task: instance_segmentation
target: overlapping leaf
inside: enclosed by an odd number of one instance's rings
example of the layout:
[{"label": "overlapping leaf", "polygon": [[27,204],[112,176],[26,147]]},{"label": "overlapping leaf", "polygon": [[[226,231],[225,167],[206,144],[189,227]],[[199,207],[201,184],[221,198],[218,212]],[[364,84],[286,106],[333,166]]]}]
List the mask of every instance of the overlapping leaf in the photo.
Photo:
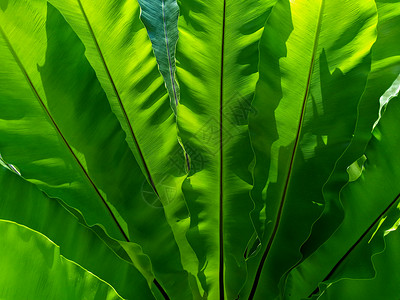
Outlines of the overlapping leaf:
[{"label": "overlapping leaf", "polygon": [[318,217],[324,202],[321,190],[328,178],[337,160],[350,142],[356,122],[357,107],[365,86],[370,66],[370,49],[376,38],[375,32],[377,19],[374,1],[295,1],[281,0],[276,4],[266,25],[260,44],[260,76],[253,105],[260,114],[250,117],[250,132],[255,153],[254,182],[252,197],[256,205],[252,215],[262,246],[259,256],[249,259],[250,279],[242,295],[251,299],[276,299],[279,295],[280,278],[302,258],[299,249],[310,233],[312,225]]},{"label": "overlapping leaf", "polygon": [[[100,224],[113,239],[139,242],[145,253],[151,257],[154,270],[167,291],[186,297],[190,294],[186,273],[181,266],[179,252],[170,227],[166,221],[163,210],[152,207],[144,201],[142,189],[151,190],[125,141],[125,135],[111,110],[104,93],[84,55],[84,47],[59,13],[52,6],[46,13],[46,1],[36,0],[32,1],[10,1],[0,14],[1,21],[0,64],[5,67],[0,70],[0,103],[5,108],[0,111],[0,149],[6,161],[17,165],[23,176],[51,196],[59,198],[80,211],[89,225]],[[140,253],[130,252],[132,257],[141,256],[140,247],[134,247]],[[154,223],[145,222],[151,219],[157,219]],[[136,262],[141,259],[131,259]]]},{"label": "overlapping leaf", "polygon": [[171,105],[174,109],[175,113],[179,102],[180,93],[178,84],[175,76],[176,68],[175,54],[178,37],[178,22],[179,8],[176,0],[159,0],[155,1],[149,0],[140,0],[138,1],[141,6],[141,19],[145,25],[153,45],[153,48],[161,74],[162,74],[171,99]]},{"label": "overlapping leaf", "polygon": [[61,256],[59,248],[53,243],[41,234],[21,225],[8,221],[0,220],[0,234],[2,238],[2,242],[0,245],[0,261],[2,268],[0,274],[0,297],[4,299],[58,299],[62,300],[83,299],[122,299],[113,288],[78,265],[68,260]]},{"label": "overlapping leaf", "polygon": [[177,139],[175,127],[175,118],[169,106],[168,96],[154,56],[151,43],[144,25],[139,21],[140,7],[136,1],[100,1],[70,0],[66,1],[50,0],[53,5],[58,8],[86,47],[85,55],[96,72],[98,78],[107,95],[112,108],[125,132],[128,143],[149,182],[160,198],[162,204],[166,206],[177,199],[171,199],[170,189],[177,189],[174,185],[167,187],[171,180],[167,176],[184,176],[184,160],[180,160],[183,154]]},{"label": "overlapping leaf", "polygon": [[[0,168],[0,219],[9,220],[28,227],[43,234],[60,247],[60,254],[66,258],[78,264],[108,283],[125,299],[134,299],[138,294],[143,299],[152,299],[153,297],[143,276],[128,262],[119,258],[115,254],[93,231],[78,223],[78,219],[65,210],[57,200],[48,198],[32,184],[25,181],[19,176],[8,171],[4,168]],[[2,245],[6,244],[2,237]],[[9,289],[19,289],[14,286]]]},{"label": "overlapping leaf", "polygon": [[[383,250],[383,236],[388,233],[398,235],[398,232],[389,233],[397,228],[399,217],[398,205],[400,194],[399,185],[400,175],[398,167],[400,163],[397,150],[400,142],[398,119],[400,108],[399,96],[391,100],[386,111],[379,124],[373,132],[374,136],[369,144],[365,154],[366,158],[365,169],[358,180],[349,184],[342,190],[341,197],[345,211],[345,217],[343,222],[336,232],[315,252],[306,260],[290,273],[286,293],[297,298],[304,298],[318,292],[317,288],[320,282],[328,284],[343,278],[372,278],[375,274],[371,261],[371,256]],[[396,299],[396,285],[387,293],[392,295],[389,299]],[[392,259],[398,259],[398,255]]]},{"label": "overlapping leaf", "polygon": [[346,169],[350,163],[356,160],[362,155],[369,140],[370,140],[372,128],[378,116],[380,98],[384,102],[390,95],[383,97],[385,92],[393,83],[400,73],[400,45],[392,41],[400,39],[400,2],[376,1],[378,12],[377,40],[372,49],[372,60],[371,71],[368,77],[367,85],[359,104],[358,113],[358,120],[351,143],[336,165],[333,173],[324,187],[324,197],[327,204],[323,215],[314,226],[312,234],[308,241],[303,245],[302,250],[303,255],[307,256],[313,252],[322,242],[330,236],[343,219],[343,213],[339,198],[339,191],[348,180]]},{"label": "overlapping leaf", "polygon": [[[0,296],[16,298],[38,298],[167,299],[317,299],[351,299],[365,294],[369,298],[386,283],[392,284],[383,293],[387,299],[397,299],[399,277],[386,257],[396,258],[398,215],[398,159],[395,153],[400,139],[397,118],[400,114],[399,99],[394,99],[375,131],[366,153],[362,156],[378,113],[379,99],[400,72],[399,28],[400,2],[381,0],[247,0],[179,1],[179,9],[175,0],[102,0],[98,1],[80,0],[42,0],[0,0],[0,154],[0,218],[13,221],[0,221],[3,236],[0,245],[8,266],[21,270],[29,255],[40,259],[28,262],[39,275],[16,278],[14,273],[0,275]],[[354,293],[353,288],[366,286],[364,282],[342,278],[372,278],[375,274],[371,258],[378,272],[364,294]],[[17,290],[20,280],[28,277],[34,280],[25,290]],[[346,168],[357,159],[348,171],[352,182],[342,188],[348,180]],[[54,263],[51,269],[43,270],[43,261]],[[61,246],[60,250],[38,232],[42,233]],[[179,10],[179,44],[175,52],[178,35],[177,19]],[[73,288],[71,277],[80,283]],[[384,237],[389,245],[384,254]],[[18,245],[20,252],[9,251]],[[393,270],[392,275],[379,270]]]},{"label": "overlapping leaf", "polygon": [[[193,273],[197,268],[196,257],[184,237],[189,224],[187,208],[183,199],[180,187],[185,175],[185,157],[177,138],[175,117],[169,103],[168,94],[154,56],[151,42],[144,26],[139,19],[140,7],[136,1],[107,1],[67,0],[69,1],[49,0],[60,11],[84,44],[86,49],[85,55],[96,73],[101,85],[106,93],[112,109],[126,134],[126,139],[150,186],[145,181],[141,175],[134,176],[142,181],[135,194],[139,195],[154,208],[164,207],[167,219],[172,229],[181,252],[185,254],[182,261],[186,269]],[[175,13],[168,9],[165,13]],[[173,44],[171,36],[171,48]]]},{"label": "overlapping leaf", "polygon": [[371,280],[359,279],[360,280],[349,279],[345,279],[331,286],[320,296],[319,300],[335,300],[337,299],[350,300],[359,298],[364,299],[382,299],[393,300],[397,299],[400,292],[400,277],[398,265],[400,264],[399,248],[400,240],[400,234],[397,232],[385,238],[386,246],[384,253],[378,255],[373,258],[373,262],[377,273],[375,278]]}]

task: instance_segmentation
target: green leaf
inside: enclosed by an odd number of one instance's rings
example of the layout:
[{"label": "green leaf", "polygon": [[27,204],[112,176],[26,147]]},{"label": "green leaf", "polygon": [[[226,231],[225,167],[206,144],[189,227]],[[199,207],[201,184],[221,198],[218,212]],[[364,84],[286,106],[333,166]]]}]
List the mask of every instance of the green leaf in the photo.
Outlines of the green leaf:
[{"label": "green leaf", "polygon": [[0,165],[7,169],[11,171],[12,170],[11,166],[4,161],[0,153]]},{"label": "green leaf", "polygon": [[68,260],[60,254],[60,248],[43,235],[33,230],[10,221],[0,220],[0,234],[2,238],[2,243],[0,243],[0,261],[2,268],[0,275],[0,297],[4,299],[72,299],[122,299],[112,287],[75,263]]},{"label": "green leaf", "polygon": [[0,167],[0,219],[10,220],[39,232],[46,236],[59,246],[61,255],[73,261],[113,286],[123,298],[133,299],[139,294],[143,300],[153,298],[146,282],[142,275],[128,262],[117,257],[113,251],[91,230],[79,223],[75,217],[64,209],[57,199],[51,199],[37,189],[33,184],[26,182],[23,178]]},{"label": "green leaf", "polygon": [[399,146],[400,134],[398,123],[398,117],[400,113],[400,97],[391,100],[384,115],[375,129],[365,154],[367,158],[362,175],[357,181],[348,184],[341,193],[341,199],[346,213],[342,224],[328,240],[315,252],[289,274],[287,294],[291,294],[295,299],[307,297],[316,292],[320,282],[325,282],[321,287],[322,291],[324,286],[344,278],[372,278],[376,275],[370,258],[384,249],[383,239],[385,235],[399,234],[392,232],[400,217],[400,213],[398,208],[400,193],[398,185],[400,178],[400,173],[397,167],[400,162],[397,150]]},{"label": "green leaf", "polygon": [[[0,103],[3,108],[0,113],[0,150],[5,160],[17,166],[25,179],[34,183],[50,196],[62,199],[65,203],[81,212],[88,226],[99,225],[114,239],[139,243],[145,254],[151,257],[155,274],[169,292],[187,297],[190,293],[187,274],[182,268],[178,249],[170,227],[166,221],[163,209],[152,207],[145,200],[141,190],[152,191],[125,140],[125,134],[111,109],[104,93],[84,55],[84,46],[58,12],[50,5],[46,12],[46,1],[10,1],[5,11],[0,11],[0,65],[4,66],[0,72]],[[158,220],[152,223],[145,222],[152,219]],[[147,268],[148,264],[139,268]]]},{"label": "green leaf", "polygon": [[203,287],[210,300],[220,298],[235,299],[246,278],[245,254],[247,245],[254,231],[249,215],[253,205],[249,195],[252,180],[248,169],[251,159],[251,151],[247,128],[247,117],[252,110],[251,103],[258,74],[258,42],[263,30],[263,26],[275,1],[266,0],[258,1],[205,1],[192,0],[177,2],[180,6],[180,16],[178,24],[179,40],[177,47],[177,75],[181,93],[177,116],[180,137],[190,158],[190,174],[183,184],[183,188],[191,217],[190,229],[187,236],[200,261],[199,276]]},{"label": "green leaf", "polygon": [[176,0],[159,0],[155,1],[151,0],[138,0],[142,10],[140,17],[146,27],[149,36],[152,42],[153,48],[161,74],[162,74],[170,97],[171,105],[175,112],[179,102],[180,90],[175,76],[176,68],[175,55],[178,38],[178,22],[179,8]]},{"label": "green leaf", "polygon": [[376,38],[377,15],[374,1],[348,1],[298,0],[294,1],[282,0],[275,5],[266,25],[260,44],[260,76],[253,105],[259,113],[255,116],[250,116],[249,128],[255,155],[253,199],[255,203],[255,209],[251,214],[262,245],[261,253],[248,261],[251,272],[243,297],[251,299],[276,299],[280,293],[280,278],[302,258],[299,249],[310,233],[312,225],[320,215],[324,200],[321,190],[331,173],[337,160],[349,144],[356,123],[357,107],[365,86],[370,66],[370,50]]},{"label": "green leaf", "polygon": [[[17,226],[27,226],[32,235],[44,235],[60,247],[59,254],[83,268],[79,276],[97,276],[102,284],[81,292],[82,279],[66,278],[77,283],[68,298],[105,298],[114,292],[122,298],[167,300],[246,299],[358,298],[357,294],[345,290],[362,286],[359,280],[369,280],[375,289],[363,297],[397,299],[399,280],[392,266],[377,264],[387,254],[394,255],[398,246],[386,249],[400,225],[397,145],[400,138],[397,122],[400,112],[398,92],[400,87],[399,8],[398,0],[230,0],[0,0],[0,207],[0,219]],[[55,298],[47,295],[54,287],[41,282],[56,279],[51,269],[40,269],[34,274],[40,299]],[[18,283],[23,294],[22,278],[15,280],[4,276],[6,288]],[[10,266],[22,262],[7,260],[5,274],[14,272]],[[378,295],[386,281],[392,286]],[[378,271],[393,271],[393,276]]]},{"label": "green leaf", "polygon": [[[122,2],[117,0],[109,1],[103,0],[95,2],[84,0],[70,0],[66,1],[49,0],[62,14],[82,41],[86,49],[85,55],[94,69],[105,92],[112,108],[126,134],[127,141],[150,184],[160,198],[162,205],[167,206],[175,201],[182,202],[179,197],[171,199],[170,189],[176,189],[175,184],[180,185],[184,176],[184,156],[176,135],[175,117],[169,106],[168,96],[162,76],[159,72],[150,41],[146,29],[139,19],[140,7],[136,1]],[[181,177],[173,185],[169,186],[171,180],[167,177]],[[152,197],[149,202],[156,201],[158,197]],[[148,190],[144,188],[146,195]]]},{"label": "green leaf", "polygon": [[344,300],[363,299],[378,299],[397,300],[400,293],[400,272],[398,267],[400,263],[399,249],[400,241],[400,235],[398,231],[385,239],[386,245],[385,252],[374,257],[373,261],[377,272],[376,277],[372,280],[354,280],[346,279],[336,283],[329,287],[319,299],[322,300],[333,300],[340,299]]},{"label": "green leaf", "polygon": [[331,235],[343,219],[343,209],[339,199],[339,191],[348,180],[346,169],[350,163],[358,159],[364,153],[366,146],[370,139],[373,126],[378,117],[379,104],[392,95],[384,95],[385,92],[393,83],[395,90],[398,85],[395,81],[400,72],[400,45],[392,41],[396,40],[400,40],[400,2],[376,1],[378,12],[377,41],[372,48],[372,62],[371,71],[368,77],[367,85],[359,104],[357,123],[351,143],[336,164],[335,169],[324,187],[324,197],[327,204],[323,216],[314,224],[312,235],[302,247],[302,252],[304,256],[308,256]]},{"label": "green leaf", "polygon": [[[139,184],[136,190],[136,195],[140,194],[144,201],[156,209],[164,207],[167,219],[172,229],[180,250],[183,254],[182,263],[187,271],[195,274],[198,268],[197,260],[185,237],[189,224],[189,218],[186,205],[180,188],[185,177],[186,160],[181,146],[178,141],[176,127],[175,116],[170,107],[167,91],[153,54],[152,45],[145,28],[139,19],[140,9],[139,4],[135,1],[103,0],[99,1],[77,0],[62,1],[58,0],[49,0],[59,10],[86,47],[85,55],[93,68],[107,96],[112,110],[117,117],[125,133],[128,144],[149,183],[149,186],[141,175],[132,175]],[[171,13],[169,4],[167,13]]]}]

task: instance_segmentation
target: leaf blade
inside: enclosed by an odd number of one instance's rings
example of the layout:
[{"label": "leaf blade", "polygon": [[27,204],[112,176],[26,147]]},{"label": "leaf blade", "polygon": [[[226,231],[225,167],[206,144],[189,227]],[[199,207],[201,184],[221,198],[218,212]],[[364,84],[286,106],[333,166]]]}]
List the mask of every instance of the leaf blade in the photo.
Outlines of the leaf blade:
[{"label": "leaf blade", "polygon": [[[144,278],[132,265],[116,256],[105,243],[100,240],[93,231],[78,223],[77,219],[65,210],[57,200],[49,198],[32,184],[25,181],[19,176],[1,168],[0,173],[0,219],[7,220],[23,225],[46,236],[59,246],[61,255],[77,263],[84,268],[112,285],[123,298],[129,299],[140,292],[144,299],[152,299],[152,295]],[[131,281],[136,282],[133,286]]]},{"label": "leaf blade", "polygon": [[[357,106],[363,91],[369,70],[369,51],[375,40],[373,28],[376,24],[376,13],[373,1],[365,2],[358,8],[348,1],[335,6],[326,1],[279,1],[275,6],[267,23],[260,44],[260,76],[253,105],[260,113],[250,118],[250,132],[256,161],[253,172],[254,184],[252,197],[256,205],[252,218],[262,245],[262,254],[248,261],[251,271],[251,285],[246,287],[243,295],[253,297],[279,297],[282,276],[302,258],[298,250],[307,238],[315,221],[319,217],[323,203],[321,190],[336,162],[350,141],[356,121]],[[337,86],[346,86],[346,92],[338,91]],[[349,32],[355,23],[359,27]],[[262,288],[257,288],[259,282],[263,282]],[[337,11],[340,6],[341,14]]]},{"label": "leaf blade", "polygon": [[[125,240],[119,227],[123,229],[130,241],[139,242],[146,254],[152,257],[158,277],[163,277],[163,284],[176,291],[177,287],[167,274],[169,269],[178,277],[182,276],[180,294],[184,288],[189,293],[186,273],[181,266],[179,252],[170,227],[166,221],[163,210],[149,206],[139,191],[148,184],[125,141],[125,134],[110,108],[104,93],[84,55],[84,47],[65,21],[51,5],[46,12],[46,1],[22,2],[10,3],[5,12],[1,12],[2,24],[7,27],[7,33],[12,33],[12,41],[24,66],[48,111],[71,146],[67,148],[52,124],[47,121],[43,109],[36,100],[29,87],[18,72],[18,66],[7,48],[2,47],[2,65],[6,66],[2,73],[1,101],[5,108],[2,112],[0,147],[5,159],[16,164],[20,169],[24,177],[34,183],[51,196],[59,198],[82,213],[88,225],[100,224],[110,237],[120,240]],[[104,198],[117,220],[110,218],[110,213],[101,201],[100,196]],[[169,254],[156,251],[162,246],[168,245]],[[141,220],[155,218],[160,222],[148,224]],[[37,15],[24,14],[29,7]],[[94,185],[84,175],[84,169],[90,176]],[[29,49],[35,49],[32,55]],[[18,28],[17,32],[11,28]]]},{"label": "leaf blade", "polygon": [[200,262],[199,278],[205,291],[210,298],[236,298],[246,278],[246,268],[244,256],[248,241],[254,232],[248,214],[253,206],[249,195],[251,175],[248,171],[251,150],[247,132],[247,117],[251,109],[251,102],[258,73],[257,69],[258,59],[257,44],[270,10],[275,1],[235,1],[212,1],[205,3],[198,1],[179,1],[180,17],[178,22],[179,40],[177,47],[177,76],[180,87],[181,95],[177,118],[179,133],[186,151],[189,155],[191,169],[189,175],[183,184],[183,190],[192,218],[187,236]]},{"label": "leaf blade", "polygon": [[[361,176],[358,180],[348,184],[342,191],[341,196],[346,214],[343,222],[336,232],[315,252],[297,268],[291,275],[291,280],[298,277],[298,272],[302,272],[307,281],[302,281],[302,289],[297,283],[293,285],[293,291],[304,297],[312,294],[319,282],[333,283],[343,278],[373,278],[375,272],[370,257],[383,250],[383,239],[385,235],[385,229],[389,229],[393,223],[399,218],[398,206],[399,192],[397,186],[397,181],[399,174],[395,167],[398,159],[393,152],[398,145],[398,136],[396,128],[398,116],[400,112],[399,97],[391,100],[386,111],[379,124],[375,129],[371,140],[366,151],[367,160],[365,164],[365,169]],[[315,265],[316,260],[325,262],[324,266]],[[354,268],[353,262],[363,267]],[[314,276],[310,274],[311,267],[315,271]],[[368,263],[364,262],[368,259]]]},{"label": "leaf blade", "polygon": [[110,285],[96,277],[75,263],[66,259],[60,255],[59,248],[43,235],[26,227],[13,222],[1,220],[0,226],[3,242],[0,247],[2,266],[5,266],[6,273],[2,272],[0,276],[1,285],[0,292],[1,297],[20,299],[26,298],[37,299],[49,298],[66,299],[80,299],[88,297],[93,298],[98,295],[104,299],[122,299]]}]

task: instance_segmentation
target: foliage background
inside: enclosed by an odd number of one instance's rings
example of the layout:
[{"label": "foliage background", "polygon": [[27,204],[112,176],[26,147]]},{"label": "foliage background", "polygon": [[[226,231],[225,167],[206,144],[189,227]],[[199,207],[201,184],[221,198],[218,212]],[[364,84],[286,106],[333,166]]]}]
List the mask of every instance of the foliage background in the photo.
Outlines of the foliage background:
[{"label": "foliage background", "polygon": [[399,256],[399,161],[397,151],[400,142],[399,123],[400,26],[400,3],[395,0],[249,0],[243,1],[107,0],[0,0],[0,267],[0,299],[377,299],[399,299],[400,273],[396,267]]}]

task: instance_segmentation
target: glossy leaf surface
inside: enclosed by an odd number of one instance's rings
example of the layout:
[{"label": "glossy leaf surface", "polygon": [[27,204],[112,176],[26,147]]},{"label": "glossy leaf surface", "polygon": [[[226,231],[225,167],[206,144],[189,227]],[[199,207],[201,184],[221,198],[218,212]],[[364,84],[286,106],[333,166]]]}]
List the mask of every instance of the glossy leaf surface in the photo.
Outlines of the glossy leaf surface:
[{"label": "glossy leaf surface", "polygon": [[6,299],[97,299],[122,299],[113,288],[78,265],[66,259],[61,255],[58,247],[43,235],[18,224],[12,222],[0,220],[0,231],[2,239],[0,246],[0,260],[2,267],[2,271],[0,274],[0,297]]}]

